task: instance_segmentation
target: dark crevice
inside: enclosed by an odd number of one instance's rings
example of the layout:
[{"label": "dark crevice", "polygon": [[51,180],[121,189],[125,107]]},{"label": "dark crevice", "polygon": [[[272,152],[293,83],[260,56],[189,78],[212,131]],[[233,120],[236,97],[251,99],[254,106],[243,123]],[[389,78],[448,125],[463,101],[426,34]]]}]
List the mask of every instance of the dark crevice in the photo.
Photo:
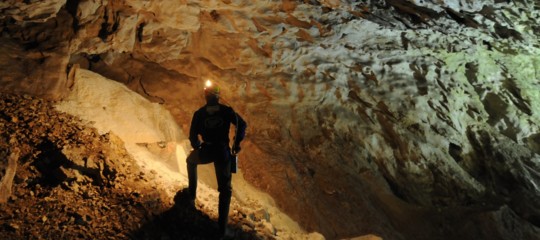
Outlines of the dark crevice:
[{"label": "dark crevice", "polygon": [[485,5],[479,13],[486,18],[494,22],[497,22],[495,10],[492,6]]},{"label": "dark crevice", "polygon": [[100,37],[104,43],[107,39],[108,34],[109,35],[108,29],[107,31],[109,25],[108,20],[108,16],[107,9],[104,14],[103,20],[104,20],[101,26],[100,30],[98,34],[99,39]]},{"label": "dark crevice", "polygon": [[449,146],[449,153],[453,158],[458,163],[462,161],[464,159],[461,156],[462,152],[462,148],[460,146],[453,143],[450,143]]},{"label": "dark crevice", "polygon": [[472,18],[466,15],[456,11],[450,8],[445,8],[445,10],[450,17],[458,23],[469,27],[475,28],[479,28],[479,24]]},{"label": "dark crevice", "polygon": [[142,80],[143,79],[139,78],[139,83],[142,90],[143,90],[144,94],[152,98],[159,99],[159,104],[163,104],[165,103],[165,99],[161,98],[162,97],[152,95],[147,91],[142,82]]},{"label": "dark crevice", "polygon": [[[118,30],[119,24],[119,20],[118,13],[116,13],[112,16],[109,16],[109,14],[107,10],[106,10],[103,17],[104,20],[102,24],[99,32],[98,35],[102,40],[102,41],[106,42],[108,37],[109,36]],[[108,20],[112,20],[113,23],[111,27],[111,25]],[[113,19],[108,19],[111,18]]]},{"label": "dark crevice", "polygon": [[530,116],[532,116],[532,112],[529,101],[528,101],[522,97],[521,91],[513,79],[509,78],[508,78],[504,81],[503,85],[511,96],[510,99],[519,110],[524,113]]},{"label": "dark crevice", "polygon": [[508,107],[508,103],[505,102],[502,97],[494,93],[490,92],[485,95],[485,96],[482,100],[483,105],[485,110],[488,114],[489,116],[488,123],[493,126],[497,123],[507,115]]},{"label": "dark crevice", "polygon": [[23,50],[29,51],[27,50],[37,49],[39,47],[40,43],[37,41],[31,41],[24,43],[23,47],[25,49]]},{"label": "dark crevice", "polygon": [[427,24],[432,19],[436,19],[441,16],[439,13],[431,9],[424,7],[418,6],[414,4],[407,1],[387,0],[387,3],[395,8],[397,12],[399,12],[409,17],[410,17],[411,23],[416,24]]},{"label": "dark crevice", "polygon": [[68,12],[72,17],[72,28],[75,34],[76,33],[77,33],[79,29],[79,20],[77,16],[78,8],[80,1],[81,0],[68,0],[66,3],[66,9]]},{"label": "dark crevice", "polygon": [[399,17],[395,16],[393,16],[393,18],[401,23],[408,29],[414,30],[415,28],[412,26],[405,20]]},{"label": "dark crevice", "polygon": [[212,10],[210,13],[211,18],[212,16],[212,20],[217,22],[220,18],[220,14],[215,10]]},{"label": "dark crevice", "polygon": [[387,183],[392,193],[398,198],[404,201],[408,202],[404,194],[399,186],[390,179],[384,175],[383,176],[383,177]]},{"label": "dark crevice", "polygon": [[418,65],[411,63],[409,66],[412,71],[413,69],[413,75],[416,81],[416,84],[419,94],[423,96],[428,94],[428,82],[426,76],[428,72],[428,67],[425,63],[420,66],[416,66]]},{"label": "dark crevice", "polygon": [[513,38],[519,41],[523,41],[524,40],[520,33],[517,31],[516,30],[505,27],[497,23],[495,25],[495,31],[496,33],[500,38],[507,39]]},{"label": "dark crevice", "polygon": [[120,24],[118,14],[117,12],[114,18],[114,20],[115,20],[113,25],[112,28],[111,33],[116,32],[118,29]]},{"label": "dark crevice", "polygon": [[479,66],[477,63],[473,62],[469,62],[465,64],[465,75],[467,79],[467,80],[475,90],[476,92],[480,94],[482,91],[482,90],[478,85],[477,87],[478,80],[477,78],[479,70]]},{"label": "dark crevice", "polygon": [[140,42],[142,42],[143,38],[143,31],[146,24],[146,23],[143,22],[139,24],[136,31],[137,40]]},{"label": "dark crevice", "polygon": [[403,47],[406,50],[408,50],[410,41],[411,40],[407,39],[406,34],[407,34],[406,32],[402,32],[401,35],[401,39]]},{"label": "dark crevice", "polygon": [[100,61],[101,60],[101,56],[97,54],[92,54],[88,56],[88,60],[91,62],[96,63]]},{"label": "dark crevice", "polygon": [[88,60],[88,70],[92,70],[93,72],[93,64],[97,64],[101,59],[101,56],[97,54],[91,54],[86,57]]}]

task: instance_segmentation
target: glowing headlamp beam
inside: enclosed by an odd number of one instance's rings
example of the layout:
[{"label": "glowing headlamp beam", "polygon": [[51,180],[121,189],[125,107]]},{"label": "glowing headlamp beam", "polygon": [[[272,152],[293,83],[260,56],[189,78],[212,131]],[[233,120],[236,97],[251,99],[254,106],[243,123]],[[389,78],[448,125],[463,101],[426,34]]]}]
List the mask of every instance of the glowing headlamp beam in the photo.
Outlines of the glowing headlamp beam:
[{"label": "glowing headlamp beam", "polygon": [[212,86],[212,81],[211,80],[207,80],[205,83],[205,88],[208,88]]}]

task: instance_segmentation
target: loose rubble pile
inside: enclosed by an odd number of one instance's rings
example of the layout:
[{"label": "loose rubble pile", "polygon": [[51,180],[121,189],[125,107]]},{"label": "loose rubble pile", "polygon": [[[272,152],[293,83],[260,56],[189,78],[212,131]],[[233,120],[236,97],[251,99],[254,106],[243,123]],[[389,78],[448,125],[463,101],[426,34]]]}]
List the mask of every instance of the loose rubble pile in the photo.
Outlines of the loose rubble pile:
[{"label": "loose rubble pile", "polygon": [[[5,191],[0,192],[7,202],[0,204],[0,239],[211,239],[217,237],[218,228],[214,220],[199,210],[188,207],[183,192],[179,191],[174,201],[165,195],[156,184],[155,173],[147,173],[139,167],[125,149],[122,141],[113,134],[99,135],[95,129],[85,126],[77,119],[69,115],[55,111],[50,102],[28,96],[21,96],[0,94],[0,168],[1,186],[12,191],[12,195]],[[237,227],[238,235],[242,239],[271,239],[273,234],[258,233]],[[232,219],[237,222],[250,216],[238,213]],[[14,184],[8,184],[9,172],[16,169],[16,173],[12,178]],[[15,166],[7,161],[14,158],[18,159]]]}]

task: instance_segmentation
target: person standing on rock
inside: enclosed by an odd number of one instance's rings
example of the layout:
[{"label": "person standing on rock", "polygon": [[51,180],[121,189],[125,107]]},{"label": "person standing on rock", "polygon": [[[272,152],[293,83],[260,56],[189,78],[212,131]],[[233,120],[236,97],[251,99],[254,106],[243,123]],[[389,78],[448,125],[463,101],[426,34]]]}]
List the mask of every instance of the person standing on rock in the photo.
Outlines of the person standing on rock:
[{"label": "person standing on rock", "polygon": [[[231,164],[233,160],[233,156],[239,153],[241,149],[240,144],[244,137],[247,124],[231,107],[224,105],[219,102],[220,96],[220,88],[207,81],[204,91],[206,104],[194,113],[191,124],[189,138],[191,145],[194,149],[187,158],[187,162],[189,185],[189,192],[193,206],[196,198],[197,180],[197,165],[214,162],[214,167],[218,185],[219,196],[218,219],[218,223],[222,236],[226,237],[231,234],[227,226],[229,210],[232,192],[231,179],[232,179]],[[236,135],[233,141],[233,145],[232,150],[229,146],[229,132],[231,123],[236,126]],[[201,143],[199,136],[203,137]]]}]

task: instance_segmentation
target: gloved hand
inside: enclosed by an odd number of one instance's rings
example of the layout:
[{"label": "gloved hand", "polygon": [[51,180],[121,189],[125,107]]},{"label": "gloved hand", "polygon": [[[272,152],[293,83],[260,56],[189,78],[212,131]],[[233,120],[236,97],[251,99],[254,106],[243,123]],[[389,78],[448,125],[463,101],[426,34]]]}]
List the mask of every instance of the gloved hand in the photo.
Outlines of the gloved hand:
[{"label": "gloved hand", "polygon": [[232,154],[235,155],[237,155],[241,150],[241,149],[240,145],[235,143],[236,144],[233,144],[232,150]]}]

